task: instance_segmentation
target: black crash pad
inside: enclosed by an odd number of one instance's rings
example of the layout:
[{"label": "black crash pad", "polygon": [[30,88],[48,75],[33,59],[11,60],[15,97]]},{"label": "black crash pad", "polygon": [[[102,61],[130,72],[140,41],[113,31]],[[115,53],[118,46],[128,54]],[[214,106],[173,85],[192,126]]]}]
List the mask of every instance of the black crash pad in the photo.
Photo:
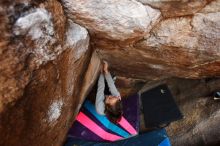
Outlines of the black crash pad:
[{"label": "black crash pad", "polygon": [[169,123],[183,118],[183,116],[178,107],[167,85],[163,84],[164,85],[160,85],[141,94],[141,98],[143,109],[145,124],[146,127],[160,127],[160,125],[169,124]]}]

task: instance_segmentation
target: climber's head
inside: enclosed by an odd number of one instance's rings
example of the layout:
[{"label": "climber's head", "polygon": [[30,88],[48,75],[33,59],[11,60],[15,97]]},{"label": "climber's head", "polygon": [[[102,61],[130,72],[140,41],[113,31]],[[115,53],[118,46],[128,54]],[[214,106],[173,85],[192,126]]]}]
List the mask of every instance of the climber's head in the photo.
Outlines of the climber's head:
[{"label": "climber's head", "polygon": [[108,95],[110,96],[106,96],[105,101],[105,113],[108,118],[111,122],[116,123],[121,119],[123,111],[122,110],[122,105],[121,98],[117,96],[116,96]]}]

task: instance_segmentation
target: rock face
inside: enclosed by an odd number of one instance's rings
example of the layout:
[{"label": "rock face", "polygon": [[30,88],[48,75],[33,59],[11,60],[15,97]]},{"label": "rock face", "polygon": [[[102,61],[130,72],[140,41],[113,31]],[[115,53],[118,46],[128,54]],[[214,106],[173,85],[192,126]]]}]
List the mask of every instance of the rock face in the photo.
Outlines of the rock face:
[{"label": "rock face", "polygon": [[[149,57],[149,61],[145,59],[150,63],[156,60],[161,67],[159,68],[162,72],[165,71],[163,74],[168,74],[181,77],[188,77],[193,78],[209,76],[209,72],[210,73],[214,75],[219,75],[219,68],[217,67],[219,63],[219,43],[220,35],[219,22],[218,17],[215,17],[220,15],[220,12],[212,13],[205,14],[197,13],[192,19],[188,18],[183,18],[167,19],[162,22],[152,31],[152,35],[148,38],[144,40],[137,43],[135,48],[140,48],[140,51],[145,52],[145,58]],[[212,73],[209,71],[213,69]],[[213,15],[215,18],[213,20]]]},{"label": "rock face", "polygon": [[[22,36],[26,37],[26,42],[24,42],[25,44],[30,45],[35,45],[32,47],[27,47],[27,51],[37,57],[35,57],[33,62],[36,63],[37,67],[45,62],[47,62],[51,60],[54,60],[63,50],[61,46],[62,45],[54,45],[57,41],[57,39],[53,37],[55,33],[54,34],[54,29],[51,15],[46,9],[42,8],[38,8],[36,9],[30,10],[31,12],[17,19],[13,27],[13,34],[17,37]],[[53,45],[56,47],[51,47]]]},{"label": "rock face", "polygon": [[[1,47],[0,52],[0,129],[0,145],[4,146],[8,145],[13,146],[13,145],[26,146],[31,145],[35,146],[44,145],[62,145],[65,139],[67,131],[74,118],[74,114],[80,101],[79,95],[81,94],[82,81],[90,61],[91,52],[89,48],[89,36],[86,29],[74,23],[70,20],[67,20],[63,12],[61,4],[54,0],[43,2],[35,3],[26,1],[20,2],[15,1],[11,2],[1,2],[1,20],[5,20],[1,25],[0,29],[4,37],[1,38],[0,43]],[[96,78],[88,79],[89,83],[93,82]],[[5,7],[10,9],[6,9],[11,13],[4,13]],[[91,72],[91,76],[96,73]],[[9,21],[9,18],[14,19]],[[16,17],[14,11],[16,12]]]},{"label": "rock face", "polygon": [[112,64],[114,69],[120,76],[124,76],[152,80],[157,80],[163,78],[175,77],[192,78],[202,78],[210,76],[219,76],[220,70],[219,66],[220,28],[219,19],[220,14],[218,10],[210,12],[207,10],[210,5],[215,5],[211,3],[200,12],[196,13],[192,16],[187,16],[176,18],[171,18],[162,20],[151,30],[149,35],[147,35],[141,40],[131,45],[117,45],[112,42],[105,42],[97,40],[95,41],[94,45],[99,51],[100,56],[108,61]]},{"label": "rock face", "polygon": [[112,40],[118,40],[123,41],[125,40],[139,38],[143,36],[148,32],[155,22],[157,22],[160,16],[160,12],[148,6],[144,6],[140,3],[134,0],[108,0],[100,2],[99,0],[82,1],[80,0],[62,0],[65,7],[70,18],[71,18],[76,22],[88,28],[90,32],[100,38],[106,38]]},{"label": "rock face", "polygon": [[144,4],[145,5],[149,5],[155,8],[160,9],[160,10],[162,13],[163,17],[167,17],[165,18],[172,17],[183,16],[187,15],[191,15],[197,12],[203,8],[209,1],[209,0],[205,1],[207,0],[137,0],[140,2]]},{"label": "rock face", "polygon": [[[3,36],[6,35],[1,40],[1,78],[0,82],[1,86],[0,93],[0,111],[9,103],[11,103],[23,94],[23,90],[30,80],[31,74],[34,70],[39,68],[39,66],[51,60],[54,60],[61,52],[66,49],[61,46],[62,44],[58,42],[64,38],[63,31],[57,31],[55,26],[60,25],[61,29],[65,23],[64,15],[62,12],[58,18],[63,23],[52,23],[52,13],[46,10],[46,7],[50,7],[52,9],[49,2],[44,4],[44,8],[31,9],[31,4],[26,3],[20,3],[12,2],[11,5],[2,5],[1,4],[2,8],[9,7],[7,14],[2,11],[2,20],[4,20],[2,26],[4,25],[6,28],[2,28]],[[61,6],[59,3],[55,3],[58,10],[59,10]]]},{"label": "rock face", "polygon": [[[98,76],[100,73],[101,65],[101,61],[96,52],[93,52],[92,57],[91,55],[91,59],[86,72],[85,73],[85,78],[83,80],[82,89],[80,91],[78,99],[79,97],[79,105],[78,107],[80,107],[83,103],[85,99],[94,86],[96,82],[95,81],[97,80]],[[79,109],[79,108],[78,108],[76,112],[77,114]],[[96,91],[95,92],[96,94]]]},{"label": "rock face", "polygon": [[[1,32],[0,41],[0,135],[0,145],[19,145],[23,146],[56,145],[62,145],[65,139],[66,133],[82,103],[95,83],[100,70],[101,59],[107,60],[111,67],[111,71],[120,77],[117,83],[123,96],[137,92],[144,83],[159,82],[164,79],[176,77],[194,79],[220,77],[220,0],[148,0],[107,0],[103,1],[95,0],[34,0],[1,0],[0,5],[0,28]],[[219,119],[219,111],[215,110],[209,114],[214,119],[198,119],[204,122],[195,124],[192,131],[185,131],[186,135],[181,136],[174,130],[170,129],[170,134],[178,134],[171,139],[175,145],[181,145],[192,133],[196,133],[198,137],[184,145],[199,143],[199,136],[201,132],[205,132],[205,145],[215,141],[209,137],[210,130],[203,129],[203,125],[217,126],[215,121]],[[188,105],[195,105],[193,101],[187,98]],[[202,105],[200,109],[206,109]],[[195,91],[201,92],[197,88]]]}]

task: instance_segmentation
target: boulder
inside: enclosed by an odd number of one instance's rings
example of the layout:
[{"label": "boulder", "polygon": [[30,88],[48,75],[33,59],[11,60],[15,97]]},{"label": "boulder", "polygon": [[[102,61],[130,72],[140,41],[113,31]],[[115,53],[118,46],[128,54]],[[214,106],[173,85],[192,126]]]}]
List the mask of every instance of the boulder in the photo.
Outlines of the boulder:
[{"label": "boulder", "polygon": [[[0,120],[0,136],[1,138],[0,145],[36,146],[43,145],[62,145],[65,139],[68,130],[74,119],[74,115],[79,107],[80,100],[79,96],[84,90],[81,91],[84,77],[91,57],[91,51],[89,45],[89,36],[86,29],[71,21],[66,19],[60,3],[55,0],[49,0],[45,2],[14,1],[10,3],[5,2],[1,2],[0,16],[2,21],[0,28],[2,32],[0,43],[1,44],[0,55]],[[88,84],[83,84],[89,88],[90,84],[96,80],[97,68],[94,68],[94,72],[90,72],[89,76],[95,76],[92,78],[88,78]],[[6,7],[8,13],[5,13]]]},{"label": "boulder", "polygon": [[[158,84],[168,79],[173,86],[177,100],[186,118],[183,122],[176,123],[167,128],[169,134],[174,145],[188,145],[213,144],[217,142],[219,134],[215,129],[219,117],[218,104],[203,96],[213,91],[219,90],[219,82],[215,77],[220,77],[220,22],[220,0],[156,0],[138,0],[107,0],[103,1],[93,0],[12,0],[1,0],[0,5],[0,28],[1,32],[0,41],[0,139],[0,145],[18,146],[63,145],[67,132],[86,97],[94,98],[96,93],[95,86],[96,80],[100,72],[101,58],[109,62],[111,72],[117,76],[116,84],[120,91],[122,96],[128,96],[135,93],[146,83],[153,88],[152,82]],[[185,140],[195,135],[192,140]],[[88,94],[92,90],[92,94]]]},{"label": "boulder", "polygon": [[219,19],[220,13],[218,12],[204,13],[197,13],[192,17],[187,16],[185,17],[171,18],[162,20],[151,30],[150,34],[145,36],[144,39],[138,41],[132,45],[116,45],[115,43],[111,42],[96,41],[94,46],[98,49],[101,58],[108,60],[112,65],[114,70],[121,76],[150,80],[156,80],[171,77],[194,78],[203,78],[211,76],[219,76],[220,70],[219,66],[220,28]]},{"label": "boulder", "polygon": [[87,28],[94,37],[102,38],[106,38],[112,40],[125,41],[125,40],[141,38],[147,33],[148,33],[155,23],[159,20],[160,16],[160,11],[154,9],[148,6],[145,6],[138,2],[134,0],[107,0],[103,1],[95,0],[86,1],[74,0],[62,0],[63,4],[68,15],[73,21]]}]

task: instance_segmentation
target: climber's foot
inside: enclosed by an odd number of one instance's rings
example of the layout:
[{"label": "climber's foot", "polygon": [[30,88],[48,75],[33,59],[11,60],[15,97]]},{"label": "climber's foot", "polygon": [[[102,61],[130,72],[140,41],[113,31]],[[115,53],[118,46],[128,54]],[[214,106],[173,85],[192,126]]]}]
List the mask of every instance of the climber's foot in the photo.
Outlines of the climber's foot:
[{"label": "climber's foot", "polygon": [[214,100],[220,100],[220,91],[216,92],[214,94]]}]

